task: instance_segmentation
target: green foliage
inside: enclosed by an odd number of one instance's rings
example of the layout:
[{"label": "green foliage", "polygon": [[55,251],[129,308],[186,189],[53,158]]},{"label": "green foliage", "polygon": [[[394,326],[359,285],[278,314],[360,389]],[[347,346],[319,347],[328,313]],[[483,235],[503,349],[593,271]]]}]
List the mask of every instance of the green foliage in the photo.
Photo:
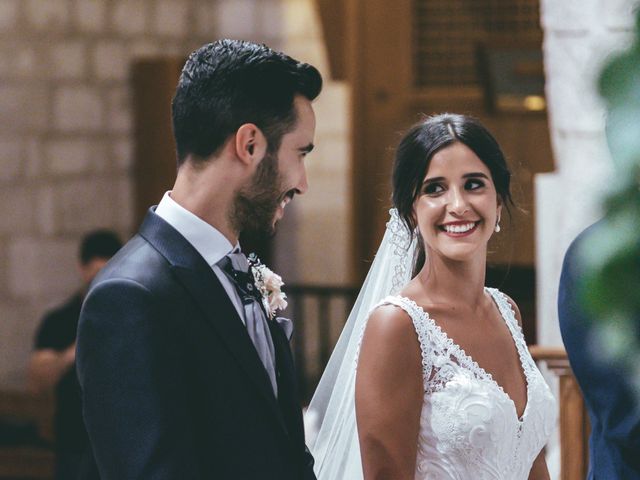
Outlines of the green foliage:
[{"label": "green foliage", "polygon": [[640,10],[637,15],[633,44],[628,49],[611,60],[601,74],[599,85],[600,92],[607,105],[607,137],[614,164],[613,184],[605,204],[605,216],[599,228],[590,235],[582,246],[581,253],[586,269],[582,287],[584,301],[594,320],[604,349],[603,353],[627,368],[640,396],[640,343],[638,339],[640,316]]}]

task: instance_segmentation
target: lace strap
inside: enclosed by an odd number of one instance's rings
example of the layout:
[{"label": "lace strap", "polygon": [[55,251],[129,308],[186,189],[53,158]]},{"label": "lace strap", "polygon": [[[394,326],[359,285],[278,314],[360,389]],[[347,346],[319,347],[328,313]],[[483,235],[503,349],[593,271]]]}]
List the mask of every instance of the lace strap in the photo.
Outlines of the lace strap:
[{"label": "lace strap", "polygon": [[419,341],[421,352],[423,380],[426,389],[428,382],[432,376],[433,368],[433,353],[429,343],[430,333],[428,318],[423,311],[415,308],[415,305],[403,297],[395,296],[388,296],[378,306],[389,304],[394,305],[402,309],[410,316]]},{"label": "lace strap", "polygon": [[487,289],[498,306],[499,311],[510,331],[516,345],[521,362],[524,368],[530,368],[534,363],[531,357],[525,340],[523,331],[515,315],[515,312],[511,303],[506,295],[498,289],[492,288],[487,288]]},{"label": "lace strap", "polygon": [[518,333],[522,334],[522,331],[520,327],[513,308],[506,295],[497,289],[487,287],[486,289],[490,294],[495,302],[502,317],[509,327],[510,331],[514,334]]}]

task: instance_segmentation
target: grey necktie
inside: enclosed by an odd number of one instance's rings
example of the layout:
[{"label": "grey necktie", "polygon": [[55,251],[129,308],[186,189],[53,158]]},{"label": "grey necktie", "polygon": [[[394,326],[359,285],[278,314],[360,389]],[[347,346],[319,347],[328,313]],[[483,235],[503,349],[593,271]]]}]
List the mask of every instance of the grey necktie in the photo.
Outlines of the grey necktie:
[{"label": "grey necktie", "polygon": [[275,358],[274,347],[269,328],[266,315],[261,304],[261,297],[255,286],[252,274],[249,271],[249,264],[245,255],[238,251],[229,254],[219,261],[218,265],[232,281],[238,293],[243,305],[246,325],[248,333],[265,368],[271,382],[274,393],[277,397],[277,385],[275,369]]}]

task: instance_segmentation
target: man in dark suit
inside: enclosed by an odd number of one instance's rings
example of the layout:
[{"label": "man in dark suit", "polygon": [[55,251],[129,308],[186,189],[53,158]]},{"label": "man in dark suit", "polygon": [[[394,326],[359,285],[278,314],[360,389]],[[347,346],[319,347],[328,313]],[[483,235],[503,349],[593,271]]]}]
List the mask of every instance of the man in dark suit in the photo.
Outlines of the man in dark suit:
[{"label": "man in dark suit", "polygon": [[237,240],[241,231],[273,231],[288,202],[308,189],[303,157],[313,148],[315,120],[311,102],[321,91],[322,78],[316,69],[262,45],[223,39],[192,52],[183,69],[172,105],[178,165],[176,184],[147,215],[137,235],[111,260],[93,283],[82,308],[78,337],[77,366],[82,391],[84,416],[96,466],[102,480],[149,479],[313,479],[313,461],[304,444],[303,426],[287,333],[266,302],[262,302]]},{"label": "man in dark suit", "polygon": [[[628,378],[627,369],[611,361],[604,360],[596,348],[600,340],[594,335],[594,329],[580,297],[579,281],[581,277],[580,248],[586,238],[599,228],[604,228],[602,223],[596,223],[583,232],[572,244],[566,253],[560,282],[558,304],[560,325],[564,343],[573,372],[581,388],[591,421],[591,429],[589,455],[590,463],[588,479],[625,480],[640,479],[640,407],[636,403]],[[627,332],[640,338],[640,321],[637,321],[635,331]]]}]

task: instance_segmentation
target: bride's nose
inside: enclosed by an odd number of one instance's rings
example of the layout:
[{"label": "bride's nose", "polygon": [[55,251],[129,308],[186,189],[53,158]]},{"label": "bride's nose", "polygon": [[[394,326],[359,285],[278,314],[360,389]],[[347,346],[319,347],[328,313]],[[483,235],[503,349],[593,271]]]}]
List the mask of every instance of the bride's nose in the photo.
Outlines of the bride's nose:
[{"label": "bride's nose", "polygon": [[462,216],[469,211],[469,204],[464,191],[460,189],[456,188],[451,188],[448,193],[449,193],[448,200],[448,209],[450,213],[456,216]]}]

